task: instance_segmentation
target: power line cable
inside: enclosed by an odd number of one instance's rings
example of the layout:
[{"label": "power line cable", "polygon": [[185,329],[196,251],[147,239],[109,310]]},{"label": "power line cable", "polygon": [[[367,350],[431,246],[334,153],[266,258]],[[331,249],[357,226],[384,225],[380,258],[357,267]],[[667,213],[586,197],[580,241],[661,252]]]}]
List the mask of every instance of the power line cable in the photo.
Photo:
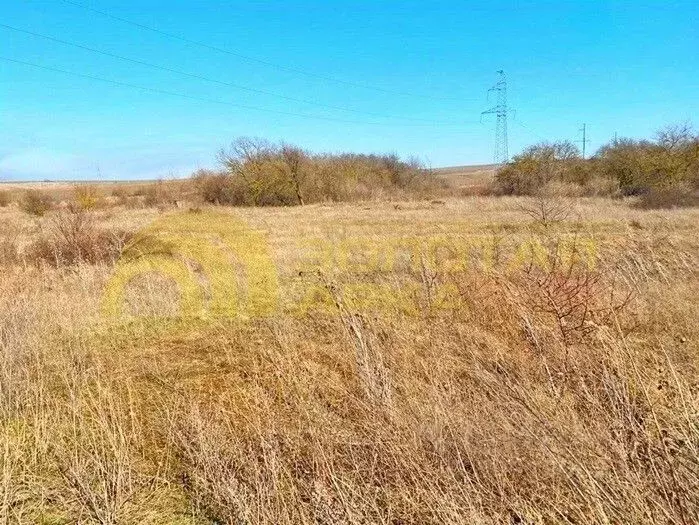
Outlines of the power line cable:
[{"label": "power line cable", "polygon": [[515,118],[513,121],[523,128],[527,130],[541,140],[546,141],[551,140],[543,136],[519,120]]},{"label": "power line cable", "polygon": [[[350,120],[291,112],[234,103],[226,101],[190,95],[178,92],[148,87],[92,75],[75,72],[6,57],[0,56],[0,60],[44,70],[110,84],[122,87],[126,87],[142,91],[172,96],[209,103],[234,107],[238,108],[275,114],[310,119],[353,124],[387,126],[396,126],[390,123]],[[417,124],[409,125],[405,123],[400,126],[421,127],[427,126]]]},{"label": "power line cable", "polygon": [[426,99],[454,101],[463,102],[463,99],[452,97],[441,97],[397,91],[336,78],[312,72],[275,63],[262,59],[188,38],[177,34],[171,33],[106,12],[71,0],[59,0],[64,3],[132,26],[192,45],[232,56],[242,60],[279,70],[342,85],[395,95]]},{"label": "power line cable", "polygon": [[158,70],[164,71],[212,83],[255,93],[271,96],[290,101],[313,105],[324,108],[382,118],[397,119],[438,124],[460,125],[476,123],[464,121],[444,121],[384,114],[353,109],[341,106],[331,105],[300,98],[292,97],[273,92],[210,78],[205,76],[187,72],[112,53],[40,33],[23,29],[0,23],[0,27],[17,32],[94,53]]}]

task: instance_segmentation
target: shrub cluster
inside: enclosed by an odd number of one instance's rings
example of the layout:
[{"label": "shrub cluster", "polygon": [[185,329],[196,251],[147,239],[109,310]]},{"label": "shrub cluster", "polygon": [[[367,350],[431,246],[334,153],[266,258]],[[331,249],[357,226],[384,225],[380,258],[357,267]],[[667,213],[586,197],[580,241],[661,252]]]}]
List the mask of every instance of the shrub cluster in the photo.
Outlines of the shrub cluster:
[{"label": "shrub cluster", "polygon": [[644,206],[653,208],[655,203],[664,206],[680,206],[695,203],[697,199],[693,195],[699,188],[699,138],[687,124],[665,127],[657,133],[655,140],[641,140],[625,139],[615,140],[605,145],[589,160],[582,159],[576,146],[570,142],[542,143],[527,148],[509,164],[498,171],[495,183],[500,193],[514,195],[537,195],[566,192],[575,195],[639,195]]},{"label": "shrub cluster", "polygon": [[665,188],[651,188],[645,193],[641,197],[635,205],[638,209],[663,209],[687,207],[699,206],[699,192],[687,185],[679,185]]},{"label": "shrub cluster", "polygon": [[42,216],[53,207],[54,203],[53,198],[47,193],[37,190],[27,190],[24,194],[20,202],[20,206],[27,214],[38,216]]},{"label": "shrub cluster", "polygon": [[147,207],[163,207],[176,201],[175,195],[178,193],[174,181],[165,181],[160,179],[153,182],[148,182],[118,186],[111,191],[111,195],[108,199],[111,203],[131,209]]},{"label": "shrub cluster", "polygon": [[314,202],[363,200],[385,197],[432,196],[441,185],[436,177],[414,160],[405,161],[394,155],[326,154],[314,154],[295,146],[283,143],[275,145],[260,139],[240,138],[229,149],[221,152],[218,157],[222,167],[221,171],[201,170],[193,175],[197,195],[205,202],[215,204],[269,206],[301,205]]},{"label": "shrub cluster", "polygon": [[73,189],[73,201],[78,208],[82,210],[92,210],[103,204],[104,199],[96,185],[84,184],[86,185],[76,185]]},{"label": "shrub cluster", "polygon": [[25,255],[28,260],[60,267],[84,263],[94,264],[102,262],[112,262],[117,259],[130,237],[130,233],[115,231],[109,231],[98,228],[95,223],[94,216],[89,212],[77,207],[72,207],[67,210],[62,210],[47,218],[42,227],[42,234],[26,248]]}]

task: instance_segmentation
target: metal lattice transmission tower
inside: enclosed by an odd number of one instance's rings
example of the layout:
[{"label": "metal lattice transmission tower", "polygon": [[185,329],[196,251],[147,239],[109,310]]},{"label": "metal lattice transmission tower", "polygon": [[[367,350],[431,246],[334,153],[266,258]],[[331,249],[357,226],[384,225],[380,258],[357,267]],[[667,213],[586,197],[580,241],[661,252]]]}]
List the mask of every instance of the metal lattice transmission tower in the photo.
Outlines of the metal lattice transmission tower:
[{"label": "metal lattice transmission tower", "polygon": [[[578,130],[582,137],[580,140],[577,140],[574,142],[582,144],[582,155],[583,161],[586,157],[586,146],[590,141],[587,137],[587,132],[586,125],[587,124],[583,123],[581,128]],[[615,135],[615,143],[616,141],[616,133]]]},{"label": "metal lattice transmission tower", "polygon": [[497,71],[499,78],[495,85],[488,90],[488,95],[494,91],[496,95],[496,105],[482,113],[481,115],[495,114],[496,118],[495,141],[494,152],[494,162],[499,165],[509,162],[507,125],[509,110],[507,104],[507,83],[505,74],[503,70]]}]

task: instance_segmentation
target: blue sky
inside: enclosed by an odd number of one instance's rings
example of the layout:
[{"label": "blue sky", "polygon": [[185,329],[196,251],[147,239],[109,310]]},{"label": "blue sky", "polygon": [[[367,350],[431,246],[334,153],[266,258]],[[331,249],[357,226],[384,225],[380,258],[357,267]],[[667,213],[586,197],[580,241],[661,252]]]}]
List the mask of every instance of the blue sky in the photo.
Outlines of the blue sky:
[{"label": "blue sky", "polygon": [[[613,136],[651,136],[660,125],[688,120],[699,127],[699,1],[562,1],[540,2],[310,1],[260,2],[157,0],[18,0],[4,4],[0,24],[202,77],[319,104],[314,105],[158,70],[0,27],[0,57],[162,91],[155,93],[0,60],[0,179],[51,179],[142,178],[185,176],[198,167],[214,166],[216,152],[240,135],[284,140],[318,151],[395,152],[404,156],[416,156],[433,166],[485,163],[492,161],[494,126],[492,119],[480,123],[480,112],[492,105],[485,92],[496,80],[495,70],[507,72],[510,104],[517,111],[509,123],[511,154],[540,139],[576,139],[582,122],[586,122],[592,151]],[[73,1],[143,25],[232,52],[225,53],[144,30],[74,5]],[[280,68],[241,58],[236,54],[256,58]]]}]

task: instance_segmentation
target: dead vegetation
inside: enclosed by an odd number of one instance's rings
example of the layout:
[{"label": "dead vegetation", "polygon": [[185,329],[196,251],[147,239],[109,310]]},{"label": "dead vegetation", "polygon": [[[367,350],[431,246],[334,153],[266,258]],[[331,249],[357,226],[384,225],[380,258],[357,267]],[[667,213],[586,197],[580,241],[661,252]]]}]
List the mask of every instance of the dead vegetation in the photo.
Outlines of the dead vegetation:
[{"label": "dead vegetation", "polygon": [[[17,262],[8,261],[0,278],[0,519],[9,523],[195,524],[242,523],[655,523],[687,525],[699,521],[699,371],[697,210],[639,211],[622,202],[598,199],[575,202],[575,214],[528,216],[523,210],[540,207],[534,199],[482,198],[465,201],[449,199],[436,208],[413,202],[328,206],[310,203],[301,208],[242,208],[231,212],[265,233],[279,273],[282,304],[273,315],[254,319],[149,318],[107,322],[99,316],[101,293],[119,249],[100,251],[118,231],[134,231],[161,214],[156,208],[127,210],[116,216],[97,210],[54,210],[38,221],[12,208],[0,211],[7,226],[0,235],[20,252]],[[50,240],[51,264],[22,264],[22,252],[45,235]],[[316,259],[307,252],[309,236],[344,249]],[[131,288],[133,303],[150,303],[163,287]],[[470,242],[468,251],[437,249],[431,239]],[[365,301],[368,292],[388,289],[402,301]],[[464,267],[451,264],[465,253],[479,259]],[[313,288],[321,298],[295,307]],[[397,246],[393,258],[381,257],[385,246]]]},{"label": "dead vegetation", "polygon": [[699,136],[688,124],[666,126],[658,131],[654,140],[616,139],[604,145],[589,159],[583,159],[575,145],[567,141],[537,144],[527,148],[496,173],[495,186],[501,194],[534,196],[553,192],[571,197],[588,196],[639,197],[639,206],[648,209],[696,206],[699,187]]},{"label": "dead vegetation", "polygon": [[12,198],[12,194],[8,191],[3,191],[5,190],[1,191],[0,192],[0,208],[2,208],[6,207],[10,205],[13,199]]},{"label": "dead vegetation", "polygon": [[48,194],[38,190],[27,190],[24,194],[20,203],[22,210],[31,215],[41,217],[54,207],[54,199]]},{"label": "dead vegetation", "polygon": [[28,260],[40,263],[46,263],[59,267],[71,266],[82,263],[90,264],[105,263],[113,264],[119,258],[131,235],[126,231],[100,229],[96,224],[95,216],[81,208],[71,208],[65,210],[61,210],[45,220],[41,226],[41,233],[26,248],[25,255]]},{"label": "dead vegetation", "polygon": [[195,186],[202,201],[212,204],[220,204],[256,206],[278,206],[301,205],[314,202],[371,200],[397,198],[431,198],[444,186],[431,172],[414,160],[404,161],[395,155],[321,154],[310,153],[299,147],[284,143],[272,144],[262,139],[240,138],[233,143],[229,149],[220,152],[218,159],[223,171],[201,170],[194,175]]}]

